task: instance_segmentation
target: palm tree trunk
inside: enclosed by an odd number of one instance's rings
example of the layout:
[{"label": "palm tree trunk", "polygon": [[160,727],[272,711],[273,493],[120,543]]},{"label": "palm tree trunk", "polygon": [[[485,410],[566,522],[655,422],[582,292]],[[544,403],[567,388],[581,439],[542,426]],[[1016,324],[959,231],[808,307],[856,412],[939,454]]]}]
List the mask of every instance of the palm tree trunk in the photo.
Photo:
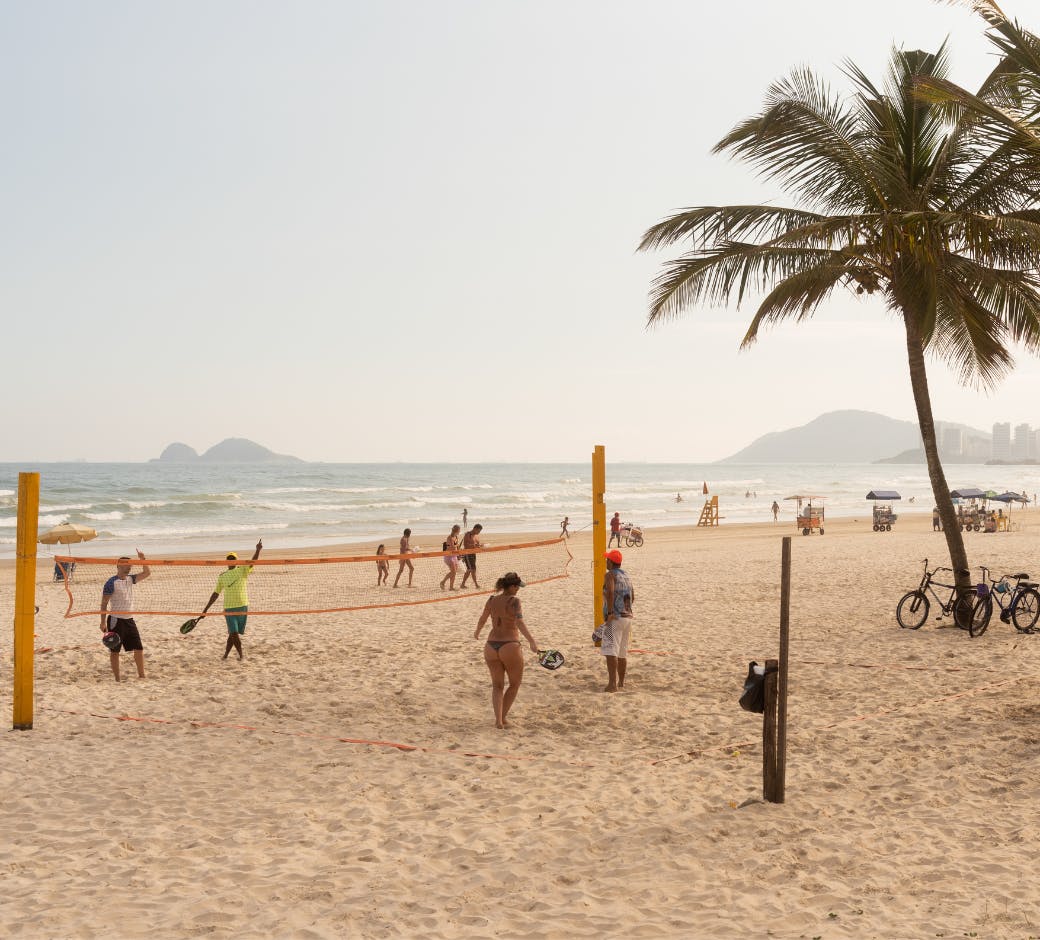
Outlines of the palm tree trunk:
[{"label": "palm tree trunk", "polygon": [[930,480],[936,505],[939,511],[957,587],[969,590],[972,585],[967,557],[960,525],[957,519],[949,489],[939,456],[926,371],[922,338],[912,313],[906,310],[903,318],[905,323],[910,377]]}]

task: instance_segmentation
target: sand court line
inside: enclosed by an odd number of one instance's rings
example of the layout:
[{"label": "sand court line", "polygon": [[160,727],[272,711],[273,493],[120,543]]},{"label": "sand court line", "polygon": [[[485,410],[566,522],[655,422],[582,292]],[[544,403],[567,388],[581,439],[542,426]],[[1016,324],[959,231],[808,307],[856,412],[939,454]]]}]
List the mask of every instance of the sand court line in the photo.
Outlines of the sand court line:
[{"label": "sand court line", "polygon": [[310,732],[288,731],[251,725],[190,719],[170,719],[145,716],[115,715],[91,712],[83,712],[43,706],[37,709],[55,713],[127,722],[149,723],[209,729],[237,730],[295,737],[313,740],[388,748],[404,751],[487,759],[496,759],[519,762],[539,762],[544,761],[582,767],[595,767],[600,765],[556,758],[546,758],[535,755],[513,755],[444,748],[398,742],[327,735]]},{"label": "sand court line", "polygon": [[[514,755],[432,747],[407,743],[265,728],[259,726],[188,719],[169,719],[146,716],[116,715],[42,707],[41,711],[111,720],[172,725],[185,725],[196,728],[232,730],[273,734],[315,740],[435,754],[523,762],[553,762],[572,766],[594,768],[603,764],[555,758],[546,758],[535,755]],[[874,712],[854,716],[789,735],[789,740],[795,740],[804,735],[813,735],[856,723],[898,714],[909,709],[916,710],[929,705],[937,705],[1006,687],[1022,681],[1040,679],[1040,675],[1020,675],[999,682],[963,690],[944,696],[878,710]],[[698,757],[709,753],[731,751],[756,747],[761,743],[759,738],[703,747],[656,759],[642,759],[637,762],[652,766],[687,757]]]}]

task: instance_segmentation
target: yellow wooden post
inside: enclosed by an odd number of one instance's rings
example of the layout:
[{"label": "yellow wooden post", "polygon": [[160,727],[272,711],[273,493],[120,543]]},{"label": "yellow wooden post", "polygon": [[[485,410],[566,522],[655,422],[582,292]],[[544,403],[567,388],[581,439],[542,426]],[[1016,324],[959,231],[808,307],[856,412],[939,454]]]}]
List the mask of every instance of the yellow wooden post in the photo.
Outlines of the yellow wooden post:
[{"label": "yellow wooden post", "polygon": [[593,605],[594,609],[593,628],[597,627],[602,621],[602,589],[606,571],[605,555],[607,542],[606,526],[607,516],[604,499],[605,493],[605,449],[603,445],[596,445],[592,457],[592,495],[593,523],[592,540],[593,562]]},{"label": "yellow wooden post", "polygon": [[34,630],[35,613],[36,549],[38,529],[39,473],[19,473],[18,505],[17,514],[14,647],[13,730],[31,730],[33,726]]}]

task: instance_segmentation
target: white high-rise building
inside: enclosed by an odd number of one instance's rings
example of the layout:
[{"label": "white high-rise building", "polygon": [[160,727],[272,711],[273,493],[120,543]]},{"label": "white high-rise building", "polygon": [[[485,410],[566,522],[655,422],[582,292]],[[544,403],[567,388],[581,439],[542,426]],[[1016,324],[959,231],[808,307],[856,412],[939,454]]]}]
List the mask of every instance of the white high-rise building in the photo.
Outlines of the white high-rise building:
[{"label": "white high-rise building", "polygon": [[1011,456],[1011,426],[1009,422],[1002,422],[1000,423],[994,423],[992,430],[992,459],[997,460],[1009,460]]},{"label": "white high-rise building", "polygon": [[1013,442],[1011,448],[1011,455],[1013,459],[1023,460],[1030,457],[1032,438],[1031,428],[1029,424],[1024,423],[1015,427]]},{"label": "white high-rise building", "polygon": [[964,429],[950,426],[943,426],[940,441],[940,453],[946,457],[959,457],[963,455],[965,439],[965,434]]}]

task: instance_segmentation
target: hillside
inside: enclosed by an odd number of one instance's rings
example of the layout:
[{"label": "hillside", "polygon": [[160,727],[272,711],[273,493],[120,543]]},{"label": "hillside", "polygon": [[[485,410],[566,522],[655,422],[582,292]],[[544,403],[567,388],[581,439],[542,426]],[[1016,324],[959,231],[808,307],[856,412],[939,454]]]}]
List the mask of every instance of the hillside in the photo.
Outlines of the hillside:
[{"label": "hillside", "polygon": [[767,434],[757,439],[743,449],[719,462],[723,463],[816,462],[872,462],[888,455],[921,446],[917,424],[866,411],[844,410],[825,413],[803,426]]},{"label": "hillside", "polygon": [[228,438],[215,445],[200,455],[191,447],[182,443],[174,443],[167,446],[157,460],[163,462],[249,463],[268,462],[302,462],[298,457],[278,454],[250,440],[238,438]]}]

